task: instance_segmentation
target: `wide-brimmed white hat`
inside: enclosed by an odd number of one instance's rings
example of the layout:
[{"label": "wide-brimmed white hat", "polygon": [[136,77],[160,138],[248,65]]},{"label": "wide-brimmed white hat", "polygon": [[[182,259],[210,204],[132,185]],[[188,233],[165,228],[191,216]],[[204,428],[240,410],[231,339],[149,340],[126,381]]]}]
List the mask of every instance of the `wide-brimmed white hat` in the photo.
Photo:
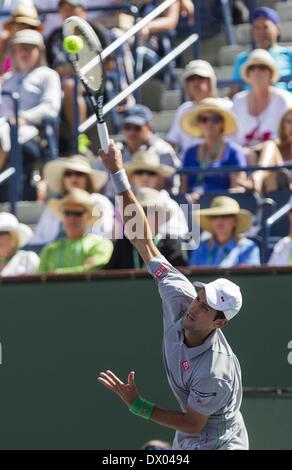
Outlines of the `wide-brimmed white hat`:
[{"label": "wide-brimmed white hat", "polygon": [[197,60],[193,60],[188,63],[185,68],[183,74],[183,78],[185,81],[192,76],[197,75],[200,77],[211,79],[210,80],[212,91],[213,96],[216,96],[217,92],[217,79],[213,68],[210,63],[204,60],[199,59]]},{"label": "wide-brimmed white hat", "polygon": [[276,64],[274,60],[269,52],[263,49],[254,49],[250,54],[248,60],[241,68],[240,72],[243,79],[248,83],[250,83],[249,72],[249,68],[254,65],[264,65],[270,69],[272,75],[271,78],[271,82],[272,84],[276,83],[279,79],[279,73],[277,69]]},{"label": "wide-brimmed white hat", "polygon": [[240,206],[236,200],[230,197],[226,196],[216,196],[212,201],[210,208],[198,211],[194,211],[194,216],[196,220],[200,225],[203,229],[211,233],[212,231],[212,227],[210,217],[215,216],[236,215],[237,219],[236,232],[237,234],[245,232],[253,225],[252,216],[251,212],[240,208]]},{"label": "wide-brimmed white hat", "polygon": [[53,199],[49,200],[48,204],[52,211],[59,219],[63,219],[63,211],[66,206],[74,204],[81,206],[89,213],[91,217],[90,222],[92,224],[98,220],[102,216],[101,211],[97,207],[92,200],[90,195],[87,191],[77,188],[73,188],[64,198],[60,199]]},{"label": "wide-brimmed white hat", "polygon": [[97,192],[104,186],[108,179],[108,175],[105,171],[95,170],[91,167],[89,162],[87,158],[79,155],[74,155],[67,158],[61,158],[54,160],[50,161],[44,165],[43,176],[45,181],[47,182],[50,189],[59,194],[61,194],[63,190],[63,178],[65,170],[71,170],[83,173],[88,175],[91,181],[92,186],[94,191]]},{"label": "wide-brimmed white hat", "polygon": [[238,129],[238,125],[237,118],[231,110],[231,106],[229,100],[220,98],[210,98],[212,97],[203,99],[200,103],[196,108],[186,114],[181,120],[181,126],[184,131],[190,135],[194,137],[202,137],[201,129],[198,124],[198,119],[199,115],[207,112],[216,114],[221,116],[223,120],[223,135],[232,135],[237,133]]},{"label": "wide-brimmed white hat", "polygon": [[239,286],[225,278],[220,278],[207,284],[199,281],[193,283],[195,287],[204,288],[206,296],[207,304],[212,308],[218,311],[222,311],[227,319],[228,320],[232,319],[240,310],[242,305],[242,297],[241,292]]},{"label": "wide-brimmed white hat", "polygon": [[33,233],[29,226],[26,225],[19,222],[17,218],[13,214],[5,212],[0,212],[0,232],[4,232],[15,233],[17,236],[18,244],[18,248],[25,246],[31,239],[33,237]]},{"label": "wide-brimmed white hat", "polygon": [[140,150],[135,153],[132,158],[131,161],[124,164],[124,167],[127,173],[130,175],[135,171],[144,170],[152,171],[157,173],[164,177],[171,177],[175,173],[175,169],[168,165],[164,165],[160,163],[160,159],[159,155],[149,148],[149,150]]}]

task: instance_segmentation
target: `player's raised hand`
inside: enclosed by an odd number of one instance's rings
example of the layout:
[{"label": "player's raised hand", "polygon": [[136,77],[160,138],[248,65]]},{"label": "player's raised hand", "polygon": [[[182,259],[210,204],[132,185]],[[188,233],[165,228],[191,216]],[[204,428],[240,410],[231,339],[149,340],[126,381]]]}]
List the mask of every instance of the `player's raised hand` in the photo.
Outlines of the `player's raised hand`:
[{"label": "player's raised hand", "polygon": [[100,156],[105,167],[109,172],[114,173],[115,173],[123,168],[123,162],[122,155],[120,151],[116,146],[113,140],[109,140],[109,146],[108,153],[106,153],[102,150],[99,151],[99,156]]},{"label": "player's raised hand", "polygon": [[112,371],[108,370],[105,372],[101,372],[97,379],[101,383],[107,388],[117,394],[124,402],[128,406],[132,405],[131,404],[139,394],[137,388],[135,384],[134,379],[135,372],[131,371],[128,375],[128,383],[122,382]]}]

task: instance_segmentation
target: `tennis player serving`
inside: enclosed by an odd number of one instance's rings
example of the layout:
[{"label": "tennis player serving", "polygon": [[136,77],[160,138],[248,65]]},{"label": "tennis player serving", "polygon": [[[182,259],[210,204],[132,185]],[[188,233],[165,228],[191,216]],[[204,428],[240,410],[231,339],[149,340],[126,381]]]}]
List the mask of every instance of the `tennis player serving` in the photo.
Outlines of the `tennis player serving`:
[{"label": "tennis player serving", "polygon": [[172,390],[180,406],[181,412],[161,408],[141,397],[135,384],[134,372],[129,373],[126,384],[111,371],[101,372],[98,379],[105,387],[117,394],[134,414],[169,428],[176,430],[173,445],[173,450],[247,450],[249,445],[247,432],[240,410],[242,395],[241,373],[239,363],[221,330],[240,310],[242,303],[242,296],[238,286],[226,279],[218,279],[207,284],[199,282],[192,283],[163,257],[152,241],[152,235],[143,210],[137,201],[132,191],[123,167],[122,155],[111,140],[107,154],[100,150],[100,155],[106,168],[110,171],[115,190],[122,198],[124,208],[123,219],[125,226],[131,217],[125,214],[127,206],[134,205],[139,218],[139,222],[144,228],[144,237],[131,236],[131,241],[140,254],[157,283],[162,302],[164,327],[163,352],[167,376]]}]

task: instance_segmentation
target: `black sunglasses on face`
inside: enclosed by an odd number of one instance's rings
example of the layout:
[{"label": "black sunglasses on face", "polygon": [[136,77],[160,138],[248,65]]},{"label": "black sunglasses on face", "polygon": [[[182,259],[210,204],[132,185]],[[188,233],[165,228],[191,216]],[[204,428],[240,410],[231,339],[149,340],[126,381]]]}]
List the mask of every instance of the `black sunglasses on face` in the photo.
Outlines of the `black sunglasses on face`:
[{"label": "black sunglasses on face", "polygon": [[234,214],[227,214],[223,215],[216,215],[208,216],[208,218],[212,220],[213,219],[219,219],[217,218],[227,219],[231,217],[234,217]]},{"label": "black sunglasses on face", "polygon": [[83,211],[77,211],[67,210],[63,210],[63,213],[64,217],[79,217],[83,216],[86,212],[85,210]]},{"label": "black sunglasses on face", "polygon": [[85,174],[81,172],[68,170],[64,172],[64,177],[70,177],[74,176],[78,177],[85,176]]},{"label": "black sunglasses on face", "polygon": [[209,122],[216,124],[222,122],[223,119],[222,118],[220,115],[216,115],[206,116],[202,115],[198,117],[198,122],[202,124],[205,124]]},{"label": "black sunglasses on face", "polygon": [[139,176],[147,174],[145,175],[149,176],[155,176],[158,174],[154,171],[146,170],[137,170],[133,172],[134,175],[138,175]]}]

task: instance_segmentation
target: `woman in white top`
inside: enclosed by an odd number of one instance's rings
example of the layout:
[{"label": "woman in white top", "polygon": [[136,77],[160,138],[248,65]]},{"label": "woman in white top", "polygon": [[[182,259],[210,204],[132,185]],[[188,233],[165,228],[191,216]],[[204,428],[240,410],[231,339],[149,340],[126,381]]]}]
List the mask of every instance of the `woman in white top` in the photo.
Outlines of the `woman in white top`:
[{"label": "woman in white top", "polygon": [[244,80],[251,85],[251,90],[243,91],[236,94],[233,98],[233,111],[237,116],[240,122],[240,127],[236,137],[237,142],[244,147],[251,147],[268,140],[274,140],[277,138],[279,125],[281,117],[284,113],[292,105],[292,97],[290,93],[284,90],[271,86],[278,81],[279,75],[274,60],[268,52],[262,49],[256,49],[250,54],[250,58],[242,68],[241,73]]},{"label": "woman in white top", "polygon": [[[267,166],[280,164],[274,150],[274,145],[271,143],[277,138],[279,125],[282,116],[292,105],[292,95],[287,91],[271,86],[278,81],[279,75],[274,60],[271,56],[268,51],[261,49],[255,49],[250,55],[249,60],[241,67],[241,74],[244,80],[251,85],[251,90],[243,91],[236,94],[233,98],[233,112],[238,118],[240,125],[239,131],[235,137],[236,142],[246,149],[247,161],[251,164],[258,164],[262,166]],[[254,172],[253,177],[256,190],[261,191],[264,177],[263,172]]]},{"label": "woman in white top", "polygon": [[[38,128],[45,118],[54,118],[58,116],[61,105],[61,86],[59,76],[55,71],[44,65],[44,55],[45,45],[41,34],[35,30],[25,29],[16,33],[10,44],[11,48],[13,63],[13,70],[4,75],[2,79],[2,91],[18,92],[20,96],[19,103],[18,137],[20,143],[24,143],[36,136],[39,132]],[[14,109],[12,101],[8,96],[3,96],[0,106],[0,153],[0,167],[5,164],[6,159],[11,147],[9,121],[14,119]]]},{"label": "woman in white top", "polygon": [[[74,155],[67,158],[61,158],[49,162],[45,164],[43,174],[44,180],[47,184],[49,189],[60,196],[66,195],[70,189],[75,188],[83,189],[90,193],[92,200],[95,204],[98,211],[103,214],[92,230],[95,233],[105,238],[111,239],[112,235],[114,216],[114,210],[113,205],[107,197],[99,193],[106,182],[108,178],[106,171],[93,170],[87,158],[80,155]],[[62,237],[64,233],[63,228],[59,220],[47,205],[41,216],[31,241],[32,245],[43,245]]]},{"label": "woman in white top", "polygon": [[183,75],[185,90],[188,100],[181,104],[178,108],[171,126],[166,136],[166,140],[179,149],[181,158],[188,148],[198,143],[201,143],[202,139],[192,137],[184,131],[181,125],[182,118],[189,112],[196,108],[202,100],[208,97],[213,97],[217,96],[217,81],[215,73],[211,65],[207,62],[203,60],[192,60],[185,68]]},{"label": "woman in white top", "polygon": [[273,266],[292,266],[292,208],[289,212],[290,227],[290,231],[289,235],[279,240],[276,244],[269,260],[268,265]]},{"label": "woman in white top", "polygon": [[33,234],[31,229],[27,225],[19,223],[17,219],[13,214],[2,212],[0,215],[0,277],[9,276],[13,276],[28,275],[37,272],[39,264],[39,258],[36,253],[29,251],[19,250],[29,242]]}]

